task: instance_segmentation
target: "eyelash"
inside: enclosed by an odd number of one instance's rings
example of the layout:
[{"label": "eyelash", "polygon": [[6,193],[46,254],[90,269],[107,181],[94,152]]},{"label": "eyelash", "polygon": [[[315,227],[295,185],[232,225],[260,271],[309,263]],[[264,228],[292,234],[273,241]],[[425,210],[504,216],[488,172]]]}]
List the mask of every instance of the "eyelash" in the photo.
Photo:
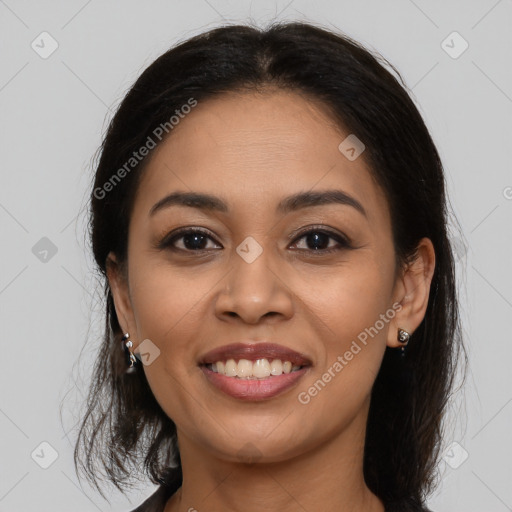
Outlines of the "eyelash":
[{"label": "eyelash", "polygon": [[[314,256],[327,255],[345,249],[352,249],[353,247],[347,238],[337,233],[318,226],[311,226],[307,229],[296,234],[294,239],[295,243],[306,236],[313,233],[318,233],[326,235],[337,242],[339,246],[326,249],[297,249],[298,251],[307,252]],[[175,242],[186,235],[199,234],[214,240],[210,233],[200,228],[182,228],[178,232],[165,236],[157,245],[157,249],[168,249],[176,252],[203,253],[210,251],[212,249],[199,249],[195,250],[178,248],[173,246]]]}]

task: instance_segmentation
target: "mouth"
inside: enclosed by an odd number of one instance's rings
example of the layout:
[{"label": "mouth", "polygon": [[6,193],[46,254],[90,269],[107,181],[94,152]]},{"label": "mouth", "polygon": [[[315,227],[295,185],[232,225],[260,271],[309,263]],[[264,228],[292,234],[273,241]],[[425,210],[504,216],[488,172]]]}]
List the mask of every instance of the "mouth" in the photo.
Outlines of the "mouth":
[{"label": "mouth", "polygon": [[259,380],[291,373],[299,370],[306,366],[293,365],[291,361],[283,361],[280,359],[273,359],[261,358],[254,361],[243,359],[236,360],[231,358],[225,361],[219,361],[204,365],[208,370],[230,378]]},{"label": "mouth", "polygon": [[304,355],[277,344],[264,343],[250,344],[237,343],[217,348],[204,355],[199,362],[199,366],[207,378],[208,382],[224,393],[236,398],[244,400],[264,400],[276,396],[293,387],[312,365],[311,360]]}]

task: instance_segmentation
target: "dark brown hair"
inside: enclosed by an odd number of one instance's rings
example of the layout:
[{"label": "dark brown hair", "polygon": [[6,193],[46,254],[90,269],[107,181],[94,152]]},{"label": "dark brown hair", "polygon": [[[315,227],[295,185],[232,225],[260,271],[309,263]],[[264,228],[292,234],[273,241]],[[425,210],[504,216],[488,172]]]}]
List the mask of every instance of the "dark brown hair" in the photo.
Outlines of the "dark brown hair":
[{"label": "dark brown hair", "polygon": [[[449,212],[442,164],[433,141],[398,72],[386,61],[347,36],[305,23],[275,23],[264,30],[248,26],[228,26],[214,29],[185,41],[160,56],[141,75],[124,98],[110,124],[104,138],[90,198],[90,234],[94,256],[105,288],[105,334],[95,365],[93,380],[75,449],[75,465],[97,486],[103,474],[122,490],[128,485],[130,473],[142,467],[152,482],[180,483],[182,476],[174,422],[160,408],[141,369],[133,374],[125,374],[126,360],[120,345],[122,336],[106,276],[106,256],[112,250],[120,262],[126,262],[128,225],[135,194],[149,157],[142,160],[114,183],[112,178],[148,140],[155,130],[193,97],[199,103],[227,91],[256,90],[271,86],[303,94],[326,105],[334,120],[362,140],[366,147],[365,156],[374,179],[386,194],[391,213],[394,246],[398,264],[404,265],[413,258],[420,238],[427,237],[433,242],[437,261],[425,318],[411,338],[403,361],[396,350],[387,349],[372,391],[364,457],[364,476],[369,488],[387,504],[403,500],[420,504],[435,486],[436,466],[443,433],[443,417],[450,395],[462,344],[455,277],[454,258],[447,230]],[[105,193],[105,183],[113,184]]]}]

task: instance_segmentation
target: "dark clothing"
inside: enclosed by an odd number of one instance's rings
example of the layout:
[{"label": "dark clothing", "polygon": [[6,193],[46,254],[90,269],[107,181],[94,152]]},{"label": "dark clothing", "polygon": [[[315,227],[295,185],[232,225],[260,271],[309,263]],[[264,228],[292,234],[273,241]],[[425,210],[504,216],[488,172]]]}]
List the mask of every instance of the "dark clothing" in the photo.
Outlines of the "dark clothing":
[{"label": "dark clothing", "polygon": [[[178,490],[179,486],[171,487],[161,485],[151,496],[135,509],[131,512],[163,512],[167,500]],[[385,504],[385,512],[431,512],[428,508],[405,501],[398,502],[400,503]]]},{"label": "dark clothing", "polygon": [[160,485],[155,492],[140,505],[135,509],[131,512],[163,512],[165,505],[167,501],[172,495],[176,489],[172,489],[166,486]]}]

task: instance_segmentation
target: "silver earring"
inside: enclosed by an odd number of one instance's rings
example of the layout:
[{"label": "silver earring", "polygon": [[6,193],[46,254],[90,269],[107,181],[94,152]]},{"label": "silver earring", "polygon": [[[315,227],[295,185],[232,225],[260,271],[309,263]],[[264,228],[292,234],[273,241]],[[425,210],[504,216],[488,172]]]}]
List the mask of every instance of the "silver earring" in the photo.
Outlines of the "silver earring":
[{"label": "silver earring", "polygon": [[410,340],[410,336],[411,336],[409,332],[403,329],[400,328],[398,329],[397,340],[402,344],[401,349],[401,354],[403,358],[405,354],[405,348]]},{"label": "silver earring", "polygon": [[130,364],[127,370],[127,372],[131,372],[134,370],[134,366],[137,362],[137,360],[132,350],[130,349],[134,346],[133,345],[132,341],[129,339],[130,337],[129,333],[125,333],[122,339],[125,349],[128,351]]}]

